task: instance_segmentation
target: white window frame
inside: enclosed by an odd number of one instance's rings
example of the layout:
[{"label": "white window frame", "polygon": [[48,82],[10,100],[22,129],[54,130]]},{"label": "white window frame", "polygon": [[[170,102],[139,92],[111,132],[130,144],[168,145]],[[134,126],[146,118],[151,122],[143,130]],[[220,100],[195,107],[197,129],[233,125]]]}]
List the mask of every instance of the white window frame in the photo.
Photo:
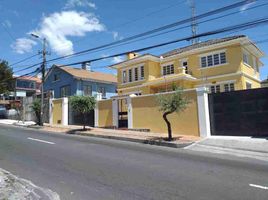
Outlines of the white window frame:
[{"label": "white window frame", "polygon": [[[246,81],[246,89],[252,89],[252,82],[248,81]],[[250,88],[247,88],[247,84],[251,85],[250,86]]]},{"label": "white window frame", "polygon": [[248,52],[244,51],[243,50],[242,57],[243,63],[247,66],[251,67],[250,62],[250,54]]},{"label": "white window frame", "polygon": [[[199,55],[199,65],[201,69],[215,67],[224,65],[228,64],[226,50],[222,50],[218,51],[210,52],[208,53]],[[224,53],[225,55],[225,61],[223,64],[221,60],[221,55],[219,54],[221,54]],[[211,56],[212,58],[212,65],[208,66],[208,57]],[[214,56],[217,55],[218,55],[218,62],[220,63],[216,64],[215,63]],[[202,59],[205,58],[206,66],[203,67],[202,64]]]},{"label": "white window frame", "polygon": [[[174,63],[166,63],[162,65],[161,66],[161,72],[162,76],[166,76],[175,74],[175,68]],[[172,69],[171,71],[171,66],[173,66],[173,73],[171,73]],[[164,68],[166,68],[166,74],[164,74]],[[168,69],[170,73],[167,73],[167,71]],[[168,66],[169,68],[170,69],[167,68]]]}]

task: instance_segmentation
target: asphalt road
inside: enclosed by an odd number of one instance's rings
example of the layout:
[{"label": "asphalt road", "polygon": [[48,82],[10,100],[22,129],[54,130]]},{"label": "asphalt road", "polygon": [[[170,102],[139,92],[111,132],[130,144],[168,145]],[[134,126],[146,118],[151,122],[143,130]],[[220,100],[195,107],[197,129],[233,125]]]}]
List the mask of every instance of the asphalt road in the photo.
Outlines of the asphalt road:
[{"label": "asphalt road", "polygon": [[102,139],[87,138],[80,136],[76,136],[41,132],[33,130],[0,125],[0,167],[41,187],[48,188],[59,194],[61,199],[88,200],[110,200],[114,199],[131,200],[145,200],[149,199],[158,200],[178,200],[182,199],[215,200],[224,200],[229,199],[240,200],[268,200],[268,162],[215,154],[192,152],[188,150],[176,149]]}]

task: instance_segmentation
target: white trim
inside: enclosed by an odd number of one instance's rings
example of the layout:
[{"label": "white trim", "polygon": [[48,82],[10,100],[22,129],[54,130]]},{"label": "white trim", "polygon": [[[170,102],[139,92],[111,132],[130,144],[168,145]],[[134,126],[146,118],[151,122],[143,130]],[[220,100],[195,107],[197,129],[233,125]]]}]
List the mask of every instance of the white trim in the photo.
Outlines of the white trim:
[{"label": "white trim", "polygon": [[225,63],[223,64],[214,65],[212,66],[202,67],[200,63],[200,67],[201,66],[198,70],[208,69],[220,67],[224,66],[229,64],[230,63]]},{"label": "white trim", "polygon": [[68,99],[69,98],[65,97],[63,98],[62,99],[62,125],[67,126],[68,124]]},{"label": "white trim", "polygon": [[[148,97],[149,96],[156,96],[164,94],[171,94],[177,92],[175,91],[171,91],[167,92],[163,92],[152,94],[148,94],[137,96],[130,97],[133,98]],[[194,91],[196,91],[196,88],[193,88],[189,89],[184,89],[183,92]]]},{"label": "white trim", "polygon": [[[242,72],[234,72],[236,73],[232,73],[221,75],[209,76],[205,78],[207,79],[211,79],[220,78],[232,76],[238,75],[242,75]],[[195,79],[198,81],[203,81],[203,78],[198,78],[200,79]]]},{"label": "white trim", "polygon": [[215,85],[224,84],[236,83],[238,81],[234,80],[229,80],[225,81],[222,81],[214,83],[208,83],[196,85],[196,87],[203,87],[204,85],[209,86]]},{"label": "white trim", "polygon": [[116,99],[112,99],[112,111],[113,125],[114,126],[118,128],[118,100]]},{"label": "white trim", "polygon": [[124,61],[121,63],[115,64],[109,67],[111,68],[118,69],[122,69],[120,68],[126,67],[130,65],[135,64],[138,62],[145,62],[150,61],[159,62],[160,60],[161,59],[156,56],[150,55],[144,55],[128,60]]},{"label": "white trim", "polygon": [[213,51],[201,54],[198,55],[199,58],[204,57],[211,55],[213,56],[215,54],[226,53],[226,49],[220,49],[222,50]]},{"label": "white trim", "polygon": [[131,97],[128,97],[127,100],[128,114],[128,129],[132,129],[133,127],[133,111],[132,106]]},{"label": "white trim", "polygon": [[52,125],[53,125],[53,110],[54,104],[53,103],[53,99],[49,99],[49,124]]},{"label": "white trim", "polygon": [[198,114],[199,124],[199,132],[200,136],[204,138],[207,137],[211,136],[210,123],[209,109],[208,102],[208,96],[207,92],[208,92],[207,88],[203,87],[196,89],[197,95]]},{"label": "white trim", "polygon": [[96,105],[94,109],[94,126],[97,127],[99,126],[99,113],[98,102],[96,102]]},{"label": "white trim", "polygon": [[174,62],[176,61],[170,61],[168,62],[161,62],[161,66],[160,64],[161,67],[170,65],[174,65]]}]

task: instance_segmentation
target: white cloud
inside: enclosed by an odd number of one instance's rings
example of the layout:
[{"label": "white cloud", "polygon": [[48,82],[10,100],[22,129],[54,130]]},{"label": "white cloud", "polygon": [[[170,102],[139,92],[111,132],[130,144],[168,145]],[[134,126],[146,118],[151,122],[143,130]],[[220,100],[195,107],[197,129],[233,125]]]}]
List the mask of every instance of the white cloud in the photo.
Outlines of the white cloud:
[{"label": "white cloud", "polygon": [[240,12],[242,13],[246,10],[251,6],[255,4],[257,2],[250,0],[247,2],[249,3],[247,3],[240,8]]},{"label": "white cloud", "polygon": [[2,23],[5,27],[9,28],[13,27],[12,26],[11,22],[8,20],[6,20]]},{"label": "white cloud", "polygon": [[66,5],[65,3],[64,9],[71,9],[77,7],[91,7],[89,8],[97,9],[96,5],[94,5],[96,4],[87,0],[67,0]]},{"label": "white cloud", "polygon": [[17,41],[11,45],[11,47],[16,53],[21,54],[27,53],[32,51],[32,47],[37,44],[34,40],[29,39],[25,38],[20,38],[15,40]]},{"label": "white cloud", "polygon": [[116,40],[118,39],[119,33],[115,31],[112,32],[113,36],[113,39]]},{"label": "white cloud", "polygon": [[122,35],[121,37],[117,31],[112,31],[113,39],[116,40],[122,40],[123,39]]},{"label": "white cloud", "polygon": [[76,36],[81,37],[86,35],[86,33],[96,31],[104,31],[105,29],[104,25],[100,23],[98,19],[92,14],[87,14],[83,12],[69,11],[64,11],[58,12],[52,14],[48,16],[44,16],[39,26],[36,30],[30,31],[30,33],[34,32],[38,35],[47,39],[50,46],[52,50],[61,56],[73,53],[73,42],[66,37],[70,36]]},{"label": "white cloud", "polygon": [[112,59],[112,63],[118,63],[124,61],[124,58],[121,56],[116,56],[118,57],[115,57]]}]

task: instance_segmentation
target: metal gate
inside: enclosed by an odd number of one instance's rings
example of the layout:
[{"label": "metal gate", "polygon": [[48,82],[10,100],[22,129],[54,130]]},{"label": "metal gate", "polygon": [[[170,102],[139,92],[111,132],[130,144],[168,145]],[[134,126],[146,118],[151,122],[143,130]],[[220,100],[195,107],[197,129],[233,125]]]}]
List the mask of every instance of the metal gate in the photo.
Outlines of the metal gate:
[{"label": "metal gate", "polygon": [[260,88],[258,89],[254,89],[221,93],[209,94],[209,103],[211,131],[212,136],[213,135],[243,136],[268,137],[268,88]]},{"label": "metal gate", "polygon": [[121,128],[127,128],[128,126],[128,115],[127,102],[127,98],[122,98],[124,99],[118,99],[118,127]]}]

